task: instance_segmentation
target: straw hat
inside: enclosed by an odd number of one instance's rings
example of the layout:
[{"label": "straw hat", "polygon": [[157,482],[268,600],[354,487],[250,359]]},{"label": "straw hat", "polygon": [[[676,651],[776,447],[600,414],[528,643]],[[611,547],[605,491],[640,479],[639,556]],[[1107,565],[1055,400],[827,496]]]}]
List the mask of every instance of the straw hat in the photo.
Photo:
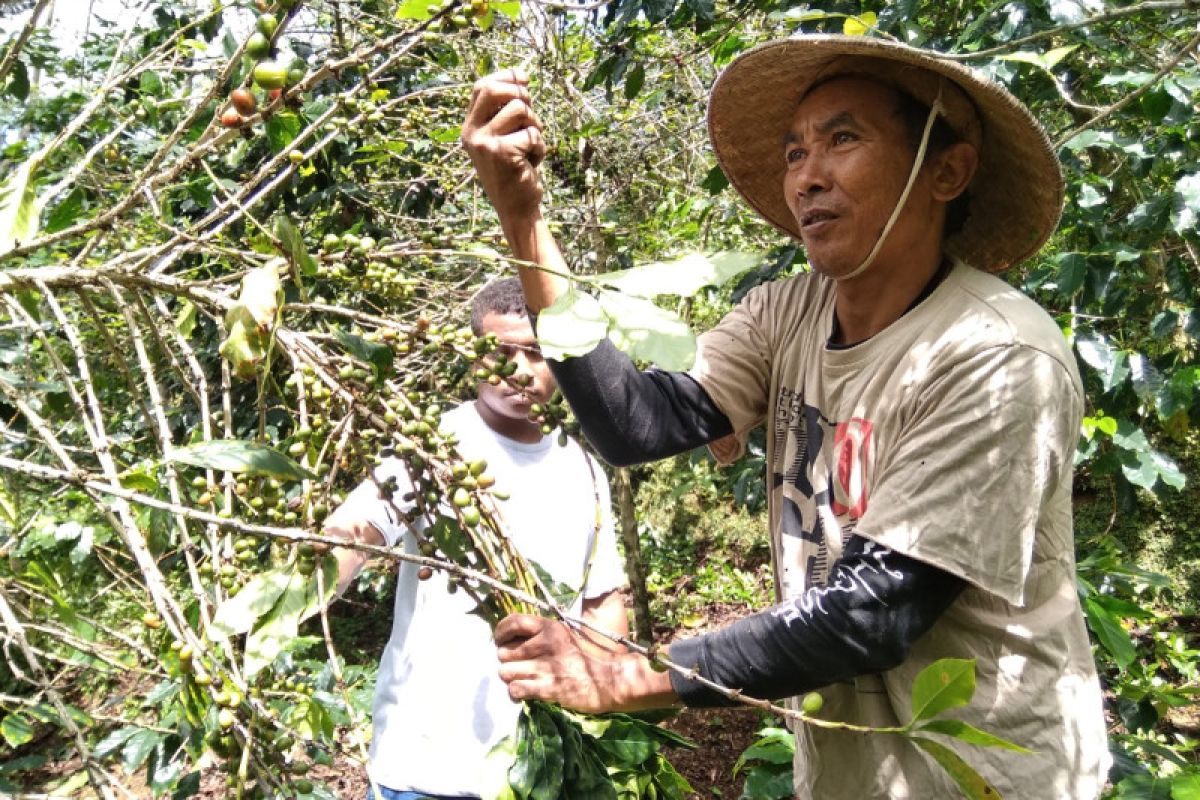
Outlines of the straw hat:
[{"label": "straw hat", "polygon": [[969,216],[962,230],[946,240],[945,251],[980,269],[998,273],[1035,253],[1053,232],[1062,210],[1063,182],[1060,166],[1046,133],[1022,103],[997,83],[939,54],[880,39],[859,36],[803,35],[760,45],[740,55],[721,74],[711,90],[708,114],[709,133],[719,164],[734,187],[751,206],[777,228],[799,239],[799,228],[786,203],[782,189],[785,164],[781,147],[800,100],[814,83],[842,75],[866,77],[886,83],[930,107],[939,94],[949,126],[978,149],[981,162],[970,186]]}]

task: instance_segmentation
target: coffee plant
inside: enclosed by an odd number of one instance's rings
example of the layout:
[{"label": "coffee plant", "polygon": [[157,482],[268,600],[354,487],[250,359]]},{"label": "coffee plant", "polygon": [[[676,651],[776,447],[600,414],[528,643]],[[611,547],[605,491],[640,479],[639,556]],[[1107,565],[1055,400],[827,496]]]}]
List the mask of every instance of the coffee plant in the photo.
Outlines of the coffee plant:
[{"label": "coffee plant", "polygon": [[[709,324],[754,284],[803,269],[803,259],[740,206],[706,152],[699,120],[714,71],[747,46],[800,29],[887,35],[953,52],[1011,87],[1048,124],[1068,171],[1069,200],[1060,231],[1045,252],[1010,276],[1052,311],[1074,343],[1089,387],[1079,458],[1081,479],[1124,513],[1185,487],[1184,471],[1167,453],[1191,452],[1195,389],[1198,175],[1196,137],[1198,13],[1192,0],[961,3],[615,0],[600,3],[517,0],[94,0],[78,38],[66,34],[85,5],[35,0],[0,5],[0,607],[5,659],[0,664],[0,790],[129,795],[331,796],[320,769],[364,760],[373,665],[350,663],[336,649],[327,612],[334,580],[321,520],[388,454],[403,459],[415,490],[393,500],[409,521],[426,518],[419,556],[362,546],[378,557],[448,571],[490,621],[516,610],[562,615],[563,597],[508,545],[486,464],[464,462],[437,422],[480,381],[513,381],[514,371],[466,326],[466,300],[490,277],[514,269],[457,140],[472,81],[500,66],[526,65],[551,147],[544,169],[549,213],[579,278],[570,294],[541,318],[542,347],[553,356],[582,352],[607,335],[638,359],[684,369],[693,355],[692,329]],[[1196,733],[1172,715],[1196,701],[1195,632],[1178,621],[1195,603],[1173,580],[1140,568],[1105,528],[1081,540],[1080,586],[1113,702],[1116,797],[1196,797]],[[686,742],[639,717],[587,717],[531,702],[506,752],[505,791],[516,797],[685,795],[690,789],[661,751]],[[981,731],[953,731],[938,715],[970,699],[975,677],[969,662],[933,664],[911,725],[874,734],[911,736],[957,775],[967,797],[988,789],[929,734],[1016,748]],[[558,400],[534,412],[548,436],[575,430],[567,408]],[[750,701],[779,716],[837,728],[810,699],[802,713]],[[761,499],[746,461],[732,491]]]}]

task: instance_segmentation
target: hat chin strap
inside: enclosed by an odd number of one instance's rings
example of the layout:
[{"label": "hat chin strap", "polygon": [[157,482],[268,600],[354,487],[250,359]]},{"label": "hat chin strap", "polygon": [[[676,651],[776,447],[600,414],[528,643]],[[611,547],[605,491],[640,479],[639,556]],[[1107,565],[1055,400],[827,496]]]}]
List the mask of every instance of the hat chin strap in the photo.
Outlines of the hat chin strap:
[{"label": "hat chin strap", "polygon": [[923,131],[921,140],[905,187],[897,201],[892,213],[870,252],[862,263],[847,275],[837,276],[834,280],[845,281],[858,276],[870,267],[903,209],[924,161],[933,124],[938,114],[943,112],[941,84],[939,81],[939,91],[931,106]]}]

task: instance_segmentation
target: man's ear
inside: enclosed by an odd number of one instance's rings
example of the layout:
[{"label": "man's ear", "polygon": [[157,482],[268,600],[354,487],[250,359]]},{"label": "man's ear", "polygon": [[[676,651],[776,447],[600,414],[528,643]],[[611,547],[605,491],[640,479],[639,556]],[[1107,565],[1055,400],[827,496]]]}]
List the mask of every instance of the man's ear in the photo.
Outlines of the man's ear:
[{"label": "man's ear", "polygon": [[933,197],[943,202],[949,202],[964,192],[970,184],[978,166],[978,155],[974,147],[966,142],[958,142],[951,145],[938,154],[934,163],[933,178]]}]

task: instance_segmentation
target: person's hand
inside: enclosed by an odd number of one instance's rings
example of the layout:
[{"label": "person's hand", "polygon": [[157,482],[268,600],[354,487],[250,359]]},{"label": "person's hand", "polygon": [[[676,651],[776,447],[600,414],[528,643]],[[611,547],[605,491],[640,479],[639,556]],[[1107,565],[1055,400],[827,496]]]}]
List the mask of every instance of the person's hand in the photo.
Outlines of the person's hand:
[{"label": "person's hand", "polygon": [[[317,558],[322,558],[330,551],[335,557],[337,562],[338,578],[335,592],[339,596],[345,592],[351,582],[369,559],[369,555],[363,551],[344,547],[333,547],[323,542],[314,542],[313,546]],[[381,534],[370,523],[357,523],[327,524],[321,532],[327,536],[344,539],[350,542],[361,542],[383,547],[386,543]]]},{"label": "person's hand", "polygon": [[559,621],[535,616],[516,614],[507,617],[496,626],[495,635],[500,663],[500,677],[507,684],[510,698],[515,702],[534,699],[552,702],[586,713],[599,713],[617,709],[620,704],[616,698],[617,655],[607,657],[585,653],[575,633]]},{"label": "person's hand", "polygon": [[462,129],[461,140],[473,163],[477,174],[502,224],[526,222],[538,216],[542,193],[537,167],[544,157],[546,148],[541,132],[541,123],[531,106],[527,75],[519,69],[508,68],[480,79],[474,85],[471,100]]}]

